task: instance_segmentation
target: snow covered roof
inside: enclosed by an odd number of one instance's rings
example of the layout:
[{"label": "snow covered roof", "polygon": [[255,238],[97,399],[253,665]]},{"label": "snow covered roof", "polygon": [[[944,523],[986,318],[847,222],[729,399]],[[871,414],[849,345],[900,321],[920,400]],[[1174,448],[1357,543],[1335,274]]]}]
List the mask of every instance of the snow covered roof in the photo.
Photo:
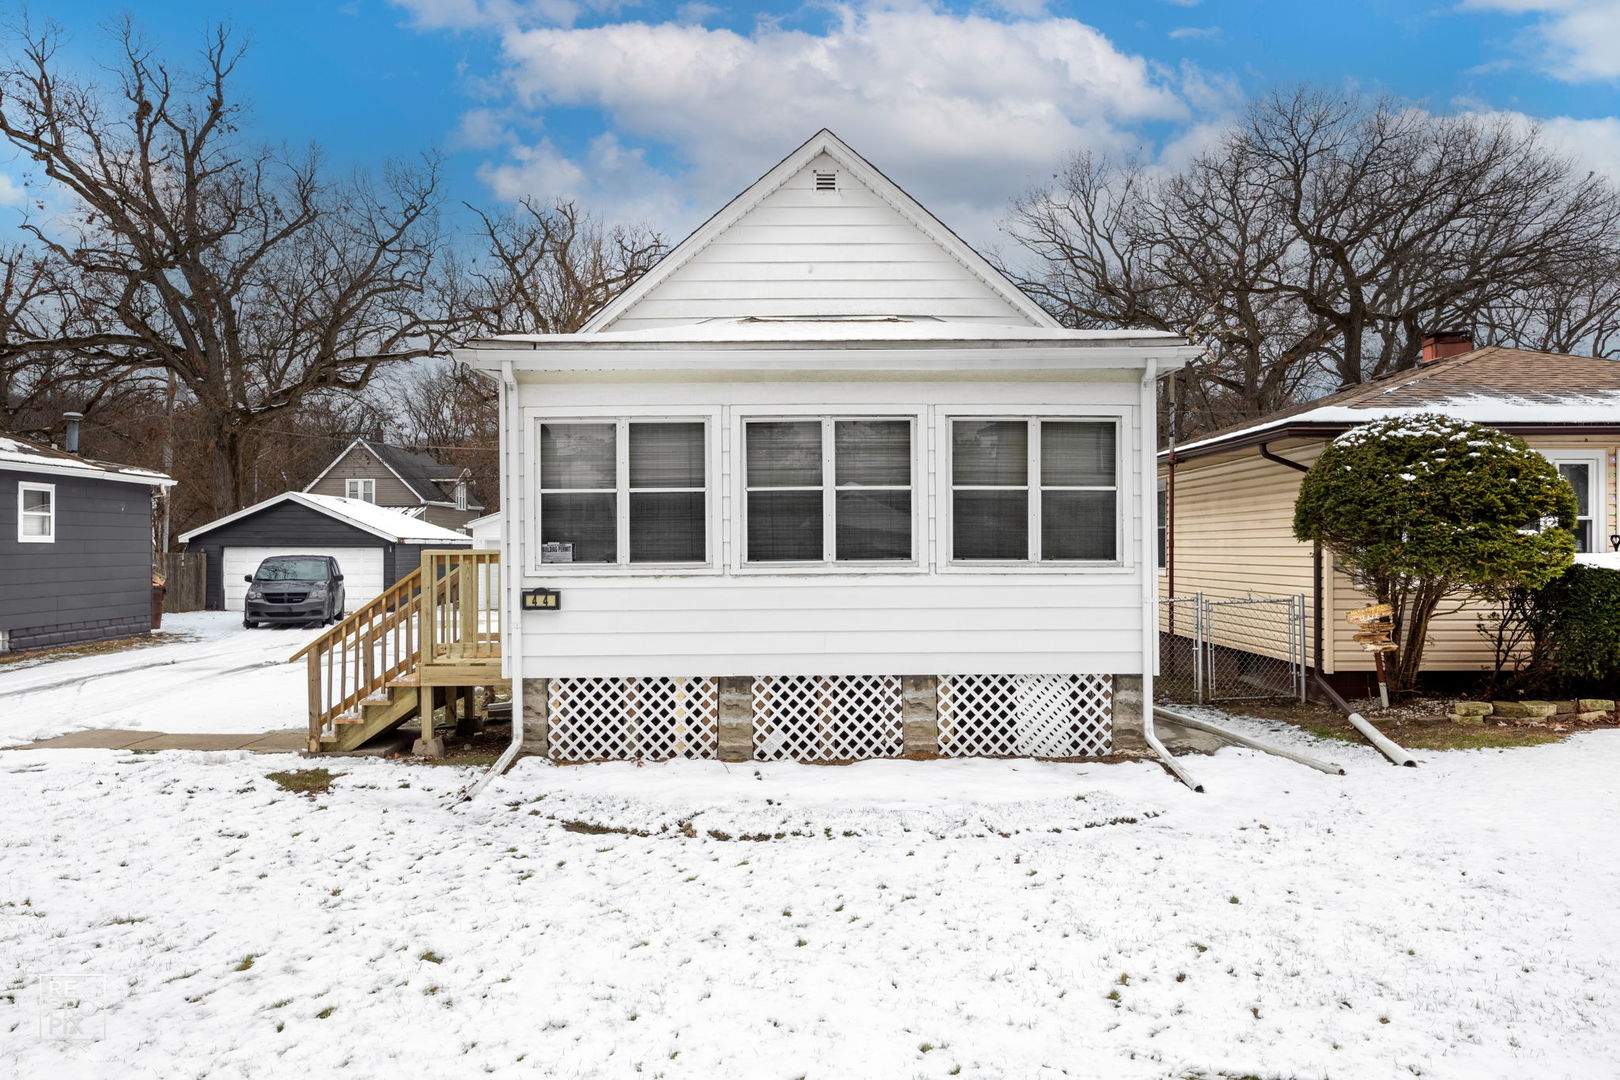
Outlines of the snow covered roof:
[{"label": "snow covered roof", "polygon": [[176,484],[172,478],[159,472],[130,466],[92,460],[12,435],[0,435],[0,469],[14,469],[51,475],[82,476],[105,480],[166,487]]},{"label": "snow covered roof", "polygon": [[1259,441],[1298,428],[1317,429],[1325,433],[1374,420],[1417,412],[1430,412],[1511,430],[1533,427],[1579,426],[1620,428],[1620,360],[1548,353],[1491,346],[1436,361],[1195,439],[1176,448],[1177,457],[1192,456]]},{"label": "snow covered roof", "polygon": [[391,509],[360,500],[301,492],[286,492],[182,534],[178,539],[183,543],[228,524],[284,502],[292,501],[394,543],[466,546],[472,543],[467,535],[434,525]]},{"label": "snow covered roof", "polygon": [[730,343],[761,344],[900,342],[959,344],[972,341],[1114,346],[1136,342],[1175,344],[1182,340],[1178,334],[1143,330],[1076,330],[1058,327],[987,323],[898,316],[894,317],[710,319],[700,323],[592,333],[508,335],[472,342],[474,348],[496,347],[523,348],[629,345],[642,346]]}]

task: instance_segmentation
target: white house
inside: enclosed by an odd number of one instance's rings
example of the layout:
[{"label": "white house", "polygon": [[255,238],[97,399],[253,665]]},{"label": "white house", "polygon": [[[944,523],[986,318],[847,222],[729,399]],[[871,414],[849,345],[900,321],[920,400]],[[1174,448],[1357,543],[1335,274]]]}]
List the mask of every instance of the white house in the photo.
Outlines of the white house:
[{"label": "white house", "polygon": [[504,664],[523,704],[529,748],[565,760],[629,756],[836,760],[907,754],[1084,756],[1111,749],[1115,702],[1153,666],[1155,395],[1158,381],[1194,352],[1172,334],[1064,329],[918,203],[828,131],[819,132],[721,210],[578,333],[504,337],[476,342],[457,355],[500,385],[502,420],[501,546],[506,569]]}]

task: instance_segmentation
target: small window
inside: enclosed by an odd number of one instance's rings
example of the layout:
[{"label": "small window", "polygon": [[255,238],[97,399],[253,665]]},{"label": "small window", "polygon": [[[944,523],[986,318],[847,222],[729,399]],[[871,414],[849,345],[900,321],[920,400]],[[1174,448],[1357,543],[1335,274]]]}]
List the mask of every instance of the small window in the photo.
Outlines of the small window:
[{"label": "small window", "polygon": [[1113,562],[1117,560],[1117,427],[1114,421],[986,419],[953,421],[951,451],[953,561]]},{"label": "small window", "polygon": [[1599,493],[1603,470],[1603,460],[1600,452],[1587,453],[1549,453],[1545,455],[1574,490],[1577,502],[1577,513],[1574,532],[1577,552],[1588,553],[1605,550],[1602,533],[1600,511],[1603,501]]},{"label": "small window", "polygon": [[540,424],[540,543],[542,564],[655,564],[700,565],[707,562],[707,426],[702,421],[622,420],[547,422]]},{"label": "small window", "polygon": [[1168,507],[1167,484],[1162,480],[1158,482],[1156,506],[1156,568],[1162,571],[1166,568],[1168,543]]},{"label": "small window", "polygon": [[913,425],[909,419],[811,419],[748,421],[745,427],[746,519],[747,562],[754,563],[907,562],[914,560],[912,487]]},{"label": "small window", "polygon": [[56,536],[54,513],[55,509],[54,485],[24,482],[18,484],[18,540],[22,543],[54,543]]},{"label": "small window", "polygon": [[455,487],[454,501],[456,510],[466,511],[469,506],[468,484],[464,481],[458,481]]},{"label": "small window", "polygon": [[376,500],[375,479],[369,478],[350,478],[345,480],[345,497],[363,501],[375,504]]}]

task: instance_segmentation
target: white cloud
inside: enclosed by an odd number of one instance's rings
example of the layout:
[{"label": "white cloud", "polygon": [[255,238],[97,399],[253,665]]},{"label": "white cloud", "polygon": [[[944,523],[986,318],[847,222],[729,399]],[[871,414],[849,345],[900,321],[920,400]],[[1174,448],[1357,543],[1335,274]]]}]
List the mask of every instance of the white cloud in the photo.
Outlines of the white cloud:
[{"label": "white cloud", "polygon": [[1538,63],[1547,74],[1567,82],[1620,79],[1620,0],[1464,0],[1463,8],[1536,17],[1531,42]]},{"label": "white cloud", "polygon": [[1173,40],[1194,39],[1217,39],[1221,37],[1223,32],[1221,27],[1217,26],[1201,27],[1184,26],[1174,28],[1168,32],[1168,37]]},{"label": "white cloud", "polygon": [[0,173],[0,206],[14,207],[23,205],[27,197],[27,192],[21,185],[12,180],[10,176],[4,173]]},{"label": "white cloud", "polygon": [[678,22],[684,25],[702,24],[715,15],[720,14],[723,10],[716,6],[696,0],[681,4],[677,10],[676,17]]},{"label": "white cloud", "polygon": [[681,212],[679,200],[668,181],[647,164],[642,151],[624,146],[614,134],[606,133],[592,139],[578,162],[559,151],[549,140],[513,147],[508,161],[481,166],[478,175],[498,199],[511,202],[528,195],[543,201],[569,199],[609,220],[625,223],[644,223],[665,229]]},{"label": "white cloud", "polygon": [[1506,119],[1522,130],[1537,126],[1552,147],[1566,156],[1579,168],[1598,173],[1620,186],[1620,116],[1581,119],[1568,117],[1534,118],[1521,112],[1502,110],[1498,111],[1473,111],[1473,115],[1486,119]]},{"label": "white cloud", "polygon": [[[1137,144],[1128,127],[1140,121],[1185,119],[1189,111],[1173,87],[1174,76],[1115,48],[1101,32],[1070,18],[1005,20],[921,8],[843,9],[821,34],[762,25],[749,34],[673,24],[620,23],[585,29],[510,24],[503,32],[505,76],[516,103],[534,115],[556,106],[600,110],[606,128],[631,143],[665,147],[678,163],[684,213],[675,230],[710,212],[816,129],[829,126],[944,216],[946,207],[958,208],[950,222],[982,239],[1011,196],[1073,149],[1121,150]],[[554,145],[545,144],[485,173],[510,189],[518,175],[558,183],[571,174]],[[645,183],[674,189],[671,179],[645,174]]]}]

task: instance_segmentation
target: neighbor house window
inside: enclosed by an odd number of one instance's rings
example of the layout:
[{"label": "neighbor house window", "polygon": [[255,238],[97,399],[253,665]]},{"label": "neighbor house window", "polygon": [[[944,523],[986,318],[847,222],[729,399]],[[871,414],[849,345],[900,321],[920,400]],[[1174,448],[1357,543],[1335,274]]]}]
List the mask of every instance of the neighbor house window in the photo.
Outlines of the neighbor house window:
[{"label": "neighbor house window", "polygon": [[745,425],[746,558],[749,563],[908,562],[915,559],[913,537],[913,422],[908,419],[816,418],[748,421]]},{"label": "neighbor house window", "polygon": [[349,498],[374,503],[376,502],[375,479],[369,478],[350,478],[345,480],[345,496]]},{"label": "neighbor house window", "polygon": [[954,420],[951,433],[951,456],[953,561],[1111,562],[1117,560],[1117,424],[1108,420],[1025,419]]},{"label": "neighbor house window", "polygon": [[55,507],[54,494],[54,485],[24,482],[18,484],[18,541],[24,543],[53,543],[56,536],[54,516]]},{"label": "neighbor house window", "polygon": [[545,564],[701,564],[707,562],[707,425],[701,421],[634,420],[543,422],[540,426],[540,561]]},{"label": "neighbor house window", "polygon": [[1577,551],[1585,553],[1604,550],[1603,538],[1600,534],[1600,510],[1603,504],[1601,493],[1601,479],[1603,475],[1603,458],[1600,452],[1586,453],[1549,453],[1545,455],[1574,490],[1577,502],[1575,533]]},{"label": "neighbor house window", "polygon": [[1156,568],[1162,571],[1166,568],[1168,545],[1168,499],[1166,482],[1161,480],[1157,487],[1156,514]]},{"label": "neighbor house window", "polygon": [[469,503],[468,486],[465,481],[458,481],[454,490],[454,495],[455,509],[463,511],[467,510]]}]

